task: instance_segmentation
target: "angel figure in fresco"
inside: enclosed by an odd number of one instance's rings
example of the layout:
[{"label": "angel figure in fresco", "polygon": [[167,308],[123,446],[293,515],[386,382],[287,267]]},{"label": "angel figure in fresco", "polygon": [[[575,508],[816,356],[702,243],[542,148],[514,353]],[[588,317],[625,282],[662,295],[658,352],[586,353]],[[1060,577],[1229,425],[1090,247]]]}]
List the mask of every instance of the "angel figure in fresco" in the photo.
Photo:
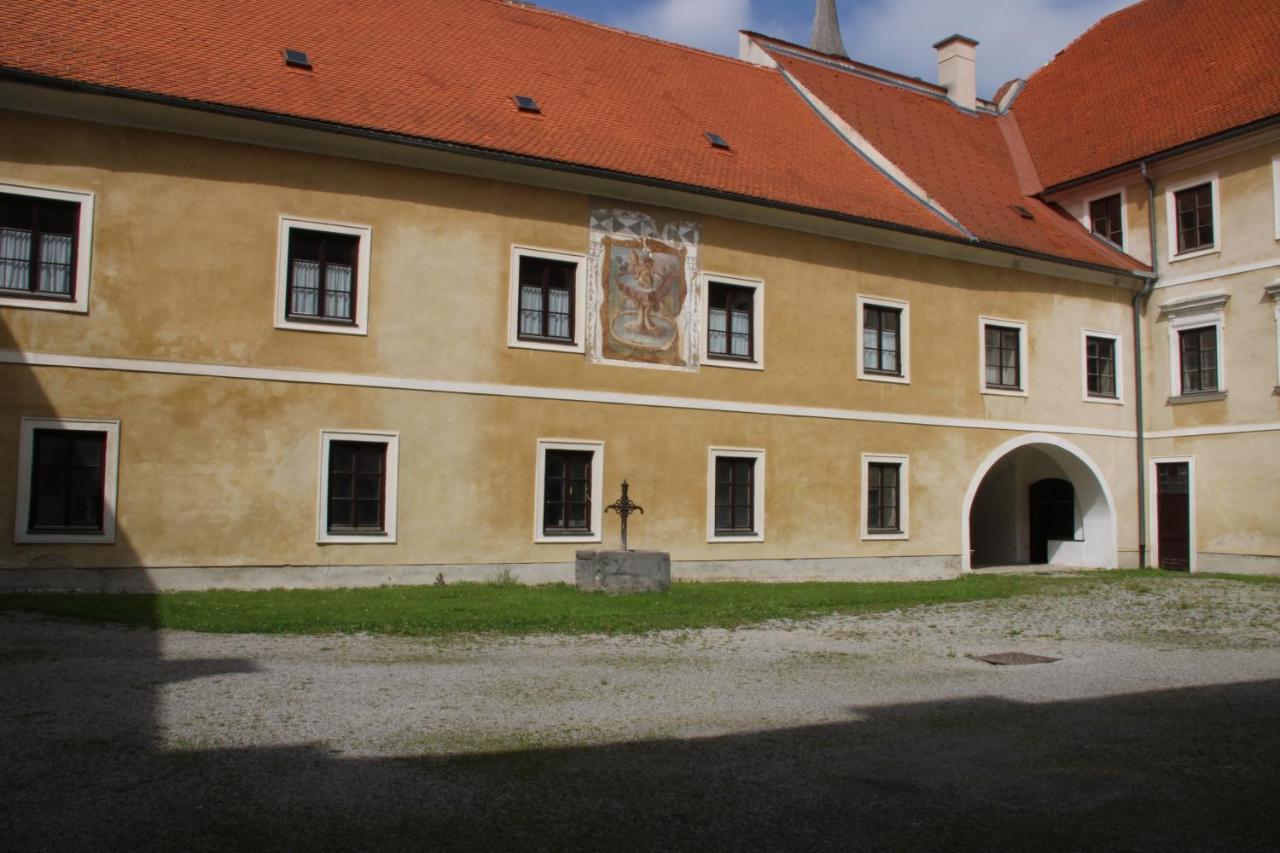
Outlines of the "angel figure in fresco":
[{"label": "angel figure in fresco", "polygon": [[676,280],[678,269],[669,269],[664,273],[656,270],[654,254],[647,246],[640,250],[630,249],[630,261],[626,266],[626,273],[618,278],[618,286],[627,297],[639,307],[639,320],[628,327],[632,330],[648,336],[659,336],[665,331],[653,318]]}]

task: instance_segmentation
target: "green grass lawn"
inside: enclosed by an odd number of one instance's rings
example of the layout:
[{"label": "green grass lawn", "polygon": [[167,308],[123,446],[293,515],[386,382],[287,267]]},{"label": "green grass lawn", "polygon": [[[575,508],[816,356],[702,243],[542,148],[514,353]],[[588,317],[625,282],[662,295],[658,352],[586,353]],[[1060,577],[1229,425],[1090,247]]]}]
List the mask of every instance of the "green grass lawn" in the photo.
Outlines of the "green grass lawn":
[{"label": "green grass lawn", "polygon": [[[531,587],[512,584],[473,584],[321,590],[219,591],[142,594],[34,593],[0,595],[0,609],[138,626],[220,633],[322,634],[363,632],[410,636],[441,636],[472,633],[518,635],[529,634],[640,633],[665,629],[730,628],[777,619],[793,619],[840,613],[856,613],[944,603],[999,599],[1035,594],[1074,594],[1105,584],[1132,583],[1139,578],[1143,584],[1192,583],[1203,577],[1153,571],[1128,571],[1054,576],[1026,575],[973,575],[958,580],[890,583],[678,583],[665,593],[619,596],[581,593],[565,584]],[[1280,583],[1280,578],[1237,579]]]}]

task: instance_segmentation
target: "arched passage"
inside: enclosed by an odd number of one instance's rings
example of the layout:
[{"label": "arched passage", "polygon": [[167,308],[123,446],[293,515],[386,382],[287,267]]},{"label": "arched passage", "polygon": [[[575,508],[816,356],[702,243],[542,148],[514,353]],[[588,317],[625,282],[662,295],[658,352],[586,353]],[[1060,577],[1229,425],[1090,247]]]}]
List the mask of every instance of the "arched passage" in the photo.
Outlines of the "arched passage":
[{"label": "arched passage", "polygon": [[1101,471],[1077,446],[1055,436],[1035,434],[1014,438],[993,451],[978,468],[967,490],[963,509],[962,562],[965,571],[980,567],[1042,563],[1065,566],[1111,568],[1118,566],[1115,503]]}]

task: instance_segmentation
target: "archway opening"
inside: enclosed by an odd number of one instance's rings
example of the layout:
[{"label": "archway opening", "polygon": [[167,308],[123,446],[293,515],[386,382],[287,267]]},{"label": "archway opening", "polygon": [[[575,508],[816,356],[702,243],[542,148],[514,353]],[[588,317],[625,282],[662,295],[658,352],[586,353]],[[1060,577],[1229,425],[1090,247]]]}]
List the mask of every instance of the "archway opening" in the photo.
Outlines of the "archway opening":
[{"label": "archway opening", "polygon": [[1108,568],[1117,566],[1115,514],[1113,501],[1097,467],[1078,449],[1052,436],[1017,438],[995,452],[979,470],[966,498],[966,569],[1029,565]]}]

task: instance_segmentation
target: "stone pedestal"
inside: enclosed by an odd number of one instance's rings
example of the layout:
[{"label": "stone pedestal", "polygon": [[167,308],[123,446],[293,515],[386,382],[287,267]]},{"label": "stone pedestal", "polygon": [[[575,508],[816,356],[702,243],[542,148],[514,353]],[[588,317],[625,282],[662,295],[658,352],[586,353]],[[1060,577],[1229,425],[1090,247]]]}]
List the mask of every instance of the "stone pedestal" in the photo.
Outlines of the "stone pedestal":
[{"label": "stone pedestal", "polygon": [[608,593],[626,593],[660,591],[668,589],[671,583],[670,554],[665,552],[645,551],[584,551],[576,553],[576,588],[581,591],[602,591]]}]

